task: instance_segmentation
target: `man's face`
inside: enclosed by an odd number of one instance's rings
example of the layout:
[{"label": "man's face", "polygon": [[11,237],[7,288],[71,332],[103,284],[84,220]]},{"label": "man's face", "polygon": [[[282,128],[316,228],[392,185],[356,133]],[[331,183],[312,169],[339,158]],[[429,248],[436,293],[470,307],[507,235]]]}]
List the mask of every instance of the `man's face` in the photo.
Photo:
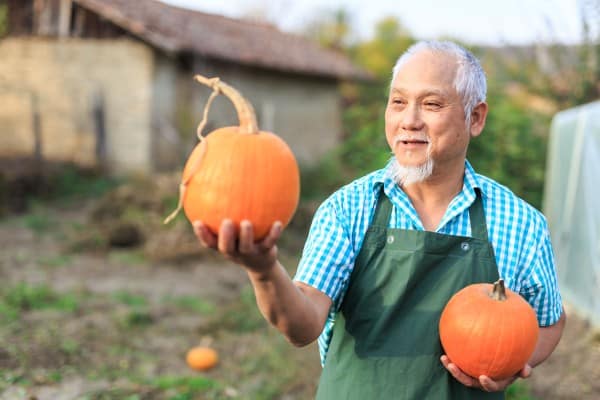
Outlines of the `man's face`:
[{"label": "man's face", "polygon": [[469,135],[466,128],[464,111],[461,100],[454,87],[454,79],[457,66],[453,56],[435,54],[429,51],[421,51],[412,57],[399,71],[392,84],[385,115],[385,128],[387,141],[399,164],[405,167],[418,167],[424,165],[430,156],[434,163],[434,173],[448,166],[463,165],[469,140]]}]

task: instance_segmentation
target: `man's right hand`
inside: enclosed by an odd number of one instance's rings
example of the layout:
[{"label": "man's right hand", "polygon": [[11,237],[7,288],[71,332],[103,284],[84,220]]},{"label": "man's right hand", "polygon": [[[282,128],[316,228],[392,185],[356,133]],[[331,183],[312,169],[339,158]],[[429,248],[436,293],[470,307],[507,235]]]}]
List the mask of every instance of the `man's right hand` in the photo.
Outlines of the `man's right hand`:
[{"label": "man's right hand", "polygon": [[241,221],[239,234],[237,234],[232,220],[224,220],[221,225],[218,234],[213,233],[199,221],[194,222],[194,231],[202,245],[217,250],[227,258],[245,267],[254,289],[259,309],[265,318],[285,335],[290,342],[297,346],[302,346],[315,341],[323,329],[332,301],[326,294],[304,283],[292,281],[287,272],[278,261],[278,253],[276,242],[281,235],[282,225],[278,222],[274,223],[268,235],[262,240],[255,242],[251,222]]},{"label": "man's right hand", "polygon": [[218,234],[214,234],[200,221],[195,221],[193,224],[195,234],[203,246],[217,250],[227,258],[234,262],[244,266],[249,272],[260,275],[268,273],[276,264],[278,253],[276,243],[280,236],[282,231],[282,224],[278,221],[274,223],[266,237],[259,241],[254,241],[253,227],[251,222],[246,220],[240,222],[239,235],[236,231],[234,224],[231,220],[227,219],[222,221]]}]

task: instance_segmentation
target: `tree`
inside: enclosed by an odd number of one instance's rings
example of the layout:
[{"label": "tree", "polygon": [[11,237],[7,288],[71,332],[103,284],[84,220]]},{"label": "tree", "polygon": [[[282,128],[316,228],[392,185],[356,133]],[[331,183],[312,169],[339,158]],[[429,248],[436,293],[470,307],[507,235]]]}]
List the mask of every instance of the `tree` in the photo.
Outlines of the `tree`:
[{"label": "tree", "polygon": [[0,0],[0,38],[4,37],[7,33],[8,31],[8,8],[5,0]]},{"label": "tree", "polygon": [[318,42],[321,46],[331,49],[342,51],[346,51],[351,42],[351,34],[353,30],[350,16],[346,9],[340,8],[324,15],[318,19],[308,24],[304,31],[307,36],[312,38]]}]

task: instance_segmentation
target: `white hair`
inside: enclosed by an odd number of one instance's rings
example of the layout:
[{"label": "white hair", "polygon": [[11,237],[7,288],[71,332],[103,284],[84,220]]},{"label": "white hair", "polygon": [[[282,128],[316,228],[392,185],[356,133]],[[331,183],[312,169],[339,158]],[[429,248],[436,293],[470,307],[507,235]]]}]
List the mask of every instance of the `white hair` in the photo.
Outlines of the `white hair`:
[{"label": "white hair", "polygon": [[465,117],[466,126],[470,127],[471,113],[476,105],[486,100],[487,85],[485,73],[478,59],[469,51],[455,43],[448,41],[420,41],[408,48],[398,59],[392,71],[392,84],[400,69],[411,57],[420,52],[425,51],[429,51],[454,56],[458,65],[454,81],[454,87],[462,100]]}]

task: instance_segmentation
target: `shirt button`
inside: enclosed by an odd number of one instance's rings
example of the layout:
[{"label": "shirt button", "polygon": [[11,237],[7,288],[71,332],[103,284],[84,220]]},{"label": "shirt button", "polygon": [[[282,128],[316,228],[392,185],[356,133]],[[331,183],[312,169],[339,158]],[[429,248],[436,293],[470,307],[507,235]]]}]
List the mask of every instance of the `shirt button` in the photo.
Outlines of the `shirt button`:
[{"label": "shirt button", "polygon": [[468,242],[462,242],[461,245],[461,249],[464,251],[468,251],[470,248],[470,246]]},{"label": "shirt button", "polygon": [[393,235],[391,235],[387,237],[387,243],[390,244],[394,242],[394,240],[395,240]]}]

